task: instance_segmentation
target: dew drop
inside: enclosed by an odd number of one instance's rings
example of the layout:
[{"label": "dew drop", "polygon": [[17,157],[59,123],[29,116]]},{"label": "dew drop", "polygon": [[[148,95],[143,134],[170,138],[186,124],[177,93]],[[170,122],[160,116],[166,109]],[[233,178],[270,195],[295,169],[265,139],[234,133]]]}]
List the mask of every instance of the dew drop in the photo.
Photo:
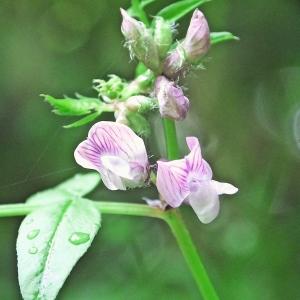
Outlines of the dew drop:
[{"label": "dew drop", "polygon": [[78,245],[88,242],[90,239],[90,235],[86,233],[80,232],[74,232],[69,238],[69,242],[73,244],[74,245]]},{"label": "dew drop", "polygon": [[38,249],[34,246],[32,247],[28,250],[29,254],[36,254],[38,251]]},{"label": "dew drop", "polygon": [[40,230],[38,229],[34,229],[32,230],[27,234],[27,238],[31,240],[38,236],[38,235],[40,232]]}]

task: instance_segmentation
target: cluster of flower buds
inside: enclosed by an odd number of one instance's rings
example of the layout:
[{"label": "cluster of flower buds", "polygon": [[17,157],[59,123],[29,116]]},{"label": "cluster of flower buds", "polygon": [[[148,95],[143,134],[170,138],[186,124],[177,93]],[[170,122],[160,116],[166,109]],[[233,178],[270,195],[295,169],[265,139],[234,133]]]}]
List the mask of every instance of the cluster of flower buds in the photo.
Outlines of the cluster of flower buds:
[{"label": "cluster of flower buds", "polygon": [[[89,132],[86,140],[80,143],[76,149],[74,154],[76,162],[82,166],[89,169],[93,169],[99,172],[106,187],[111,190],[124,190],[145,185],[149,177],[149,163],[144,141],[139,137],[127,126],[119,123],[102,121],[93,125]],[[191,153],[181,159],[166,162],[164,161],[158,161],[157,179],[156,182],[157,188],[165,203],[173,207],[177,207],[184,203],[189,204],[194,210],[201,222],[208,223],[214,220],[219,212],[219,195],[224,194],[233,194],[237,192],[237,188],[230,184],[212,180],[212,171],[208,163],[202,158],[200,146],[198,139],[194,137],[187,137],[186,141]]]},{"label": "cluster of flower buds", "polygon": [[177,120],[181,120],[185,118],[189,107],[189,101],[184,95],[181,88],[176,85],[176,81],[194,64],[198,63],[201,58],[207,53],[210,45],[210,33],[207,21],[202,12],[197,9],[194,12],[185,38],[174,47],[172,48],[174,27],[173,24],[160,17],[154,18],[154,33],[142,23],[129,16],[127,11],[120,9],[123,17],[122,28],[122,32],[125,37],[128,46],[132,54],[158,75],[160,74],[155,83],[155,95],[158,99],[161,116]]},{"label": "cluster of flower buds", "polygon": [[197,63],[207,52],[210,46],[210,30],[206,18],[200,10],[196,9],[193,14],[186,36],[181,42],[178,42],[176,47],[170,51],[171,46],[173,42],[173,24],[160,17],[156,17],[154,21],[154,33],[141,22],[129,16],[125,10],[121,9],[123,20],[121,29],[132,55],[135,56],[149,68],[158,73],[163,72],[168,78],[176,79],[193,64]]}]

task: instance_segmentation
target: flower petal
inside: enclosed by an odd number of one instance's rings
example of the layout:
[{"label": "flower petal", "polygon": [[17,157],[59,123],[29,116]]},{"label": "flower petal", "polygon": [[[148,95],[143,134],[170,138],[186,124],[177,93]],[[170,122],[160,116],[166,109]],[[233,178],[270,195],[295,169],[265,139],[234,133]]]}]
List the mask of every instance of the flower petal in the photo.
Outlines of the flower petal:
[{"label": "flower petal", "polygon": [[191,136],[190,137],[186,137],[186,142],[190,151],[192,151],[195,147],[199,147],[200,149],[200,144],[198,138]]},{"label": "flower petal", "polygon": [[74,155],[75,161],[80,165],[85,168],[97,170],[98,171],[101,164],[100,159],[100,153],[96,147],[90,141],[86,140],[79,144],[75,150]]},{"label": "flower petal", "polygon": [[116,156],[103,155],[101,158],[101,161],[103,165],[103,167],[107,169],[113,173],[121,177],[128,179],[133,179],[132,175],[130,173],[130,167],[128,162],[120,157]]},{"label": "flower petal", "polygon": [[210,182],[204,182],[199,185],[197,191],[190,194],[188,199],[191,206],[197,215],[199,219],[202,223],[207,224],[211,222],[216,218],[219,213],[220,206],[218,194]]},{"label": "flower petal", "polygon": [[213,180],[211,180],[211,183],[214,188],[216,191],[218,195],[227,194],[234,194],[238,192],[238,188],[237,188],[231,184],[227,183],[220,182]]},{"label": "flower petal", "polygon": [[174,160],[169,162],[157,161],[158,167],[156,184],[159,192],[163,198],[169,205],[173,207],[177,207],[181,205],[181,204],[188,195],[189,191],[187,184],[187,179],[188,173],[186,169],[185,159],[178,160]]},{"label": "flower petal", "polygon": [[212,177],[212,172],[211,168],[207,162],[202,158],[201,149],[199,141],[196,137],[187,137],[186,140],[188,146],[190,150],[190,153],[186,156],[185,157],[187,165],[188,168],[190,172],[196,173],[195,176],[202,180],[210,180]]},{"label": "flower petal", "polygon": [[125,125],[118,123],[105,121],[101,121],[92,126],[90,130],[88,135],[88,139],[92,141],[98,148],[101,154],[117,155],[126,160],[131,160],[133,159],[140,162],[141,165],[147,165],[148,161],[145,146],[143,140],[134,133],[132,129]]},{"label": "flower petal", "polygon": [[106,187],[111,190],[126,190],[126,187],[122,178],[111,171],[107,169],[103,168],[102,167],[99,171],[100,175],[103,182]]}]

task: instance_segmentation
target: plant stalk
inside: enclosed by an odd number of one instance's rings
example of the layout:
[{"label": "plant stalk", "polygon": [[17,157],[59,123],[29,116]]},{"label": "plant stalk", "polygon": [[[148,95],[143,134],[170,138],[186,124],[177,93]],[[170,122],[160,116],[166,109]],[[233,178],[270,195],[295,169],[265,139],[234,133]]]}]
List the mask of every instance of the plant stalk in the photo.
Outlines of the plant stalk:
[{"label": "plant stalk", "polygon": [[[118,202],[107,202],[103,201],[99,202],[93,201],[94,204],[99,211],[103,214],[116,214],[120,215],[141,216],[151,217],[155,218],[164,219],[164,211],[160,210],[161,209],[151,207],[147,205],[141,204],[128,203]],[[23,216],[28,214],[35,210],[46,206],[42,204],[18,203],[16,204],[4,204],[0,205],[0,217],[4,217]],[[55,203],[51,204],[46,205],[55,205]]]},{"label": "plant stalk", "polygon": [[175,123],[173,120],[168,119],[164,118],[166,119],[163,119],[163,123],[165,139],[167,154],[168,159],[171,160],[178,159],[179,157],[179,148],[177,139]]},{"label": "plant stalk", "polygon": [[201,293],[204,300],[219,300],[213,285],[209,277],[198,253],[194,244],[192,240],[189,232],[184,222],[178,209],[172,209],[167,212],[164,219],[169,226],[185,259],[188,266]]},{"label": "plant stalk", "polygon": [[[207,273],[190,235],[188,230],[181,216],[179,209],[173,209],[166,212],[165,220],[169,226],[187,263],[202,296],[204,300],[217,300],[219,299],[212,283]],[[179,159],[179,150],[176,132],[175,122],[171,120],[167,119],[163,119],[166,146],[167,150],[168,159],[170,160]]]}]

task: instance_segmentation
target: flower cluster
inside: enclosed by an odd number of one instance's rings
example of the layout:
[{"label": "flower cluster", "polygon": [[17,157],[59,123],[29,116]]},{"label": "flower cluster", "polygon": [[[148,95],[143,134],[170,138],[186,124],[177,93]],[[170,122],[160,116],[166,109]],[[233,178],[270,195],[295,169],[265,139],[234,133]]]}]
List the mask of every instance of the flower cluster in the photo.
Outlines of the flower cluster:
[{"label": "flower cluster", "polygon": [[179,78],[189,70],[193,64],[197,64],[202,57],[206,54],[210,46],[210,32],[207,21],[203,14],[200,10],[196,9],[193,14],[186,36],[183,40],[172,45],[173,41],[173,24],[158,17],[156,17],[153,31],[140,22],[129,16],[125,10],[121,9],[123,20],[121,28],[132,57],[136,57],[157,75],[161,75],[156,79],[155,86],[155,96],[158,100],[160,113],[164,117],[179,120],[184,119],[187,113],[189,106],[189,101],[184,95],[181,88],[176,83]]},{"label": "flower cluster", "polygon": [[[111,76],[108,81],[98,80],[95,87],[105,102],[114,104],[113,98],[122,99],[114,106],[116,122],[99,122],[93,125],[89,132],[86,140],[79,144],[75,151],[75,159],[77,163],[86,168],[93,169],[99,172],[106,187],[111,190],[124,190],[149,184],[150,173],[154,172],[150,167],[144,142],[130,127],[126,126],[128,112],[140,111],[144,107],[152,107],[154,96],[158,103],[160,114],[164,117],[179,121],[186,117],[190,105],[189,100],[178,85],[178,79],[205,55],[210,45],[210,34],[208,25],[203,13],[196,9],[192,17],[186,36],[183,40],[172,45],[173,41],[173,24],[157,16],[154,23],[154,29],[147,28],[143,23],[131,17],[126,11],[121,9],[123,19],[121,29],[132,56],[135,57],[149,69],[129,84],[116,76]],[[210,166],[202,157],[199,141],[196,137],[187,137],[186,140],[190,153],[181,159],[169,161],[157,160],[156,184],[161,200],[161,207],[168,205],[175,208],[184,203],[191,205],[201,222],[208,223],[214,220],[219,212],[219,194],[235,194],[238,189],[231,184],[219,182],[212,179],[212,171]]]}]

